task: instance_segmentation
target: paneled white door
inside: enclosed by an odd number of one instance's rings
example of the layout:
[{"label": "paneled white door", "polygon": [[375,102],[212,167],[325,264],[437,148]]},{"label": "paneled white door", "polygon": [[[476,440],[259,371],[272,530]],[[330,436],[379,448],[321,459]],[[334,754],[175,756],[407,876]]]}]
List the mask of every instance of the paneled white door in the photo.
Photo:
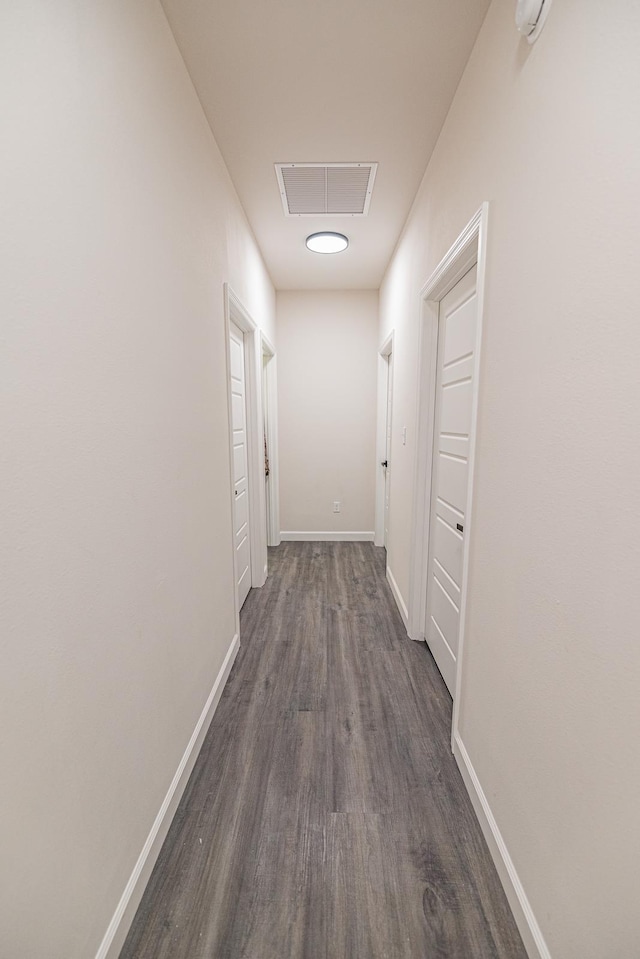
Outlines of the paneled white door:
[{"label": "paneled white door", "polygon": [[246,394],[244,337],[242,331],[232,322],[230,326],[230,360],[233,448],[234,510],[234,537],[238,598],[238,608],[241,608],[251,587],[251,577],[250,564],[251,552],[249,514]]},{"label": "paneled white door", "polygon": [[389,353],[387,357],[387,391],[385,435],[386,439],[385,450],[385,458],[383,466],[385,473],[384,504],[384,543],[385,549],[388,545],[388,534],[390,498],[391,443],[392,435],[392,406],[393,384],[393,354]]},{"label": "paneled white door", "polygon": [[475,265],[441,301],[439,310],[435,421],[428,568],[425,637],[450,692],[454,696],[459,634],[461,599],[465,585],[462,581],[463,565],[463,537],[469,533],[464,524],[467,507],[468,465],[472,418],[473,386],[476,370],[475,362],[477,315],[477,269]]}]

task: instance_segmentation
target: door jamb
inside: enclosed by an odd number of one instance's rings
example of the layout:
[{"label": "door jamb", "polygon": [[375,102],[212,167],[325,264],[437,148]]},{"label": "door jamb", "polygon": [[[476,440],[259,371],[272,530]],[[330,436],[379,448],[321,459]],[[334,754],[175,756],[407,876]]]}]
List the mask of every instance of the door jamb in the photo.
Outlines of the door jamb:
[{"label": "door jamb", "polygon": [[473,391],[465,521],[468,532],[463,541],[462,591],[460,608],[458,653],[456,659],[456,680],[453,707],[452,742],[458,726],[466,624],[466,612],[469,587],[469,559],[472,534],[473,481],[475,461],[482,333],[485,291],[488,203],[484,202],[425,283],[420,293],[421,303],[418,388],[417,448],[415,471],[413,513],[414,519],[411,552],[411,576],[409,602],[409,637],[418,640],[425,640],[426,591],[433,454],[439,302],[477,262],[477,319],[475,353],[475,374]]},{"label": "door jamb", "polygon": [[376,487],[375,506],[374,545],[382,547],[384,543],[384,507],[385,477],[381,464],[385,456],[386,440],[387,394],[389,370],[389,356],[393,355],[395,331],[393,328],[378,349],[378,382],[377,405],[376,456]]},{"label": "door jamb", "polygon": [[[229,352],[230,348],[230,323],[234,322],[244,335],[246,408],[247,412],[247,456],[249,503],[249,523],[251,542],[250,570],[252,587],[262,587],[266,579],[267,561],[266,533],[264,520],[265,510],[265,498],[263,474],[262,430],[258,427],[262,420],[262,402],[260,386],[261,345],[259,328],[229,284],[225,282],[224,289],[226,357],[229,430],[231,490],[233,494],[233,435],[231,401],[231,386]],[[233,558],[236,613],[236,623],[239,635],[239,613],[237,597],[237,577],[235,547],[233,542]],[[231,506],[233,518],[233,495],[231,495]]]}]

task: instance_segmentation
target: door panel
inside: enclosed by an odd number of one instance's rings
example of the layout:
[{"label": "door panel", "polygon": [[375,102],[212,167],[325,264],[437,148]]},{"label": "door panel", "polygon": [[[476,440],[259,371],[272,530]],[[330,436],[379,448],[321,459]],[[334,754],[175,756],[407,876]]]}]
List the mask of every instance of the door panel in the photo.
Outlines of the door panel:
[{"label": "door panel", "polygon": [[241,608],[251,587],[250,558],[251,552],[248,499],[248,468],[246,422],[246,394],[244,348],[244,337],[242,332],[235,324],[230,323],[230,332],[231,413],[232,417],[233,443],[234,513],[234,537],[236,570],[239,608]]},{"label": "door panel", "polygon": [[458,508],[457,504],[464,503],[466,496],[467,472],[467,458],[460,457],[453,458],[450,454],[440,451],[438,465],[438,487],[439,497],[446,503]]},{"label": "door panel", "polygon": [[243,397],[238,393],[232,393],[232,420],[234,425],[234,429],[244,427],[245,413],[243,402]]},{"label": "door panel", "polygon": [[439,313],[435,419],[425,636],[439,668],[452,695],[455,690],[456,658],[459,644],[460,604],[464,588],[462,581],[463,553],[463,538],[468,532],[465,528],[468,488],[468,462],[472,416],[477,314],[476,282],[477,270],[474,266],[441,301]]},{"label": "door panel", "polygon": [[469,437],[464,435],[456,435],[441,433],[440,438],[440,452],[450,454],[453,456],[461,456],[468,460]]},{"label": "door panel", "polygon": [[433,571],[435,576],[443,586],[456,605],[460,608],[460,589],[455,582],[446,571],[444,567],[439,563],[437,559],[434,559]]},{"label": "door panel", "polygon": [[436,515],[433,533],[433,543],[434,557],[460,590],[460,586],[462,567],[462,535],[444,521],[441,515]]},{"label": "door panel", "polygon": [[471,415],[472,383],[470,377],[464,381],[451,384],[444,384],[442,388],[440,433],[468,436],[470,425]]},{"label": "door panel", "polygon": [[242,570],[238,581],[239,597],[243,604],[250,589],[250,581],[249,564],[250,560],[249,549],[249,541],[246,534],[242,539],[237,548],[237,555],[238,569]]},{"label": "door panel", "polygon": [[241,381],[244,385],[244,336],[238,327],[232,323],[231,328],[232,334],[230,344],[230,365],[232,380]]},{"label": "door panel", "polygon": [[[459,609],[449,595],[438,577],[434,574],[433,587],[433,597],[431,614],[435,623],[438,627],[442,637],[450,648],[453,655],[457,655],[457,628],[459,617]],[[449,645],[453,641],[454,646]]]},{"label": "door panel", "polygon": [[235,499],[235,511],[236,529],[241,532],[248,523],[248,497],[246,491],[242,490]]},{"label": "door panel", "polygon": [[[471,298],[457,308],[456,313],[449,316],[447,322],[447,335],[444,352],[443,361],[445,368],[452,363],[457,362],[463,357],[469,356],[474,353],[475,346],[476,318],[475,299]],[[458,287],[467,277],[462,278],[451,293],[447,295],[447,299],[456,291]]]},{"label": "door panel", "polygon": [[247,465],[246,464],[246,450],[243,437],[244,431],[234,430],[234,482],[237,484],[246,478]]}]

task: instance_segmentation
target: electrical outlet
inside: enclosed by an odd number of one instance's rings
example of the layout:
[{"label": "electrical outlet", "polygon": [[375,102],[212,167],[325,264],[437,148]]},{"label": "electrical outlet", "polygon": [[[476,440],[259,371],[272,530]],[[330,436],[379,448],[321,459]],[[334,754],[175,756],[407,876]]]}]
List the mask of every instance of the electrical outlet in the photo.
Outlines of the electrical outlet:
[{"label": "electrical outlet", "polygon": [[341,505],[339,501],[334,501],[333,506],[333,512],[335,513],[339,513],[340,511],[340,505]]}]

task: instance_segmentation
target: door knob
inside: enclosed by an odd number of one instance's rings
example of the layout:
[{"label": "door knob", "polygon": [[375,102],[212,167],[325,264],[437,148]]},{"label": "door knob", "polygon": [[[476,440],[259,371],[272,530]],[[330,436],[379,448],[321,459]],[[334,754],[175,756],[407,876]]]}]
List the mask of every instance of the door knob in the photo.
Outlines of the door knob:
[{"label": "door knob", "polygon": [[385,460],[381,462],[381,466],[382,466],[385,468],[389,467],[388,466],[388,460]]}]

